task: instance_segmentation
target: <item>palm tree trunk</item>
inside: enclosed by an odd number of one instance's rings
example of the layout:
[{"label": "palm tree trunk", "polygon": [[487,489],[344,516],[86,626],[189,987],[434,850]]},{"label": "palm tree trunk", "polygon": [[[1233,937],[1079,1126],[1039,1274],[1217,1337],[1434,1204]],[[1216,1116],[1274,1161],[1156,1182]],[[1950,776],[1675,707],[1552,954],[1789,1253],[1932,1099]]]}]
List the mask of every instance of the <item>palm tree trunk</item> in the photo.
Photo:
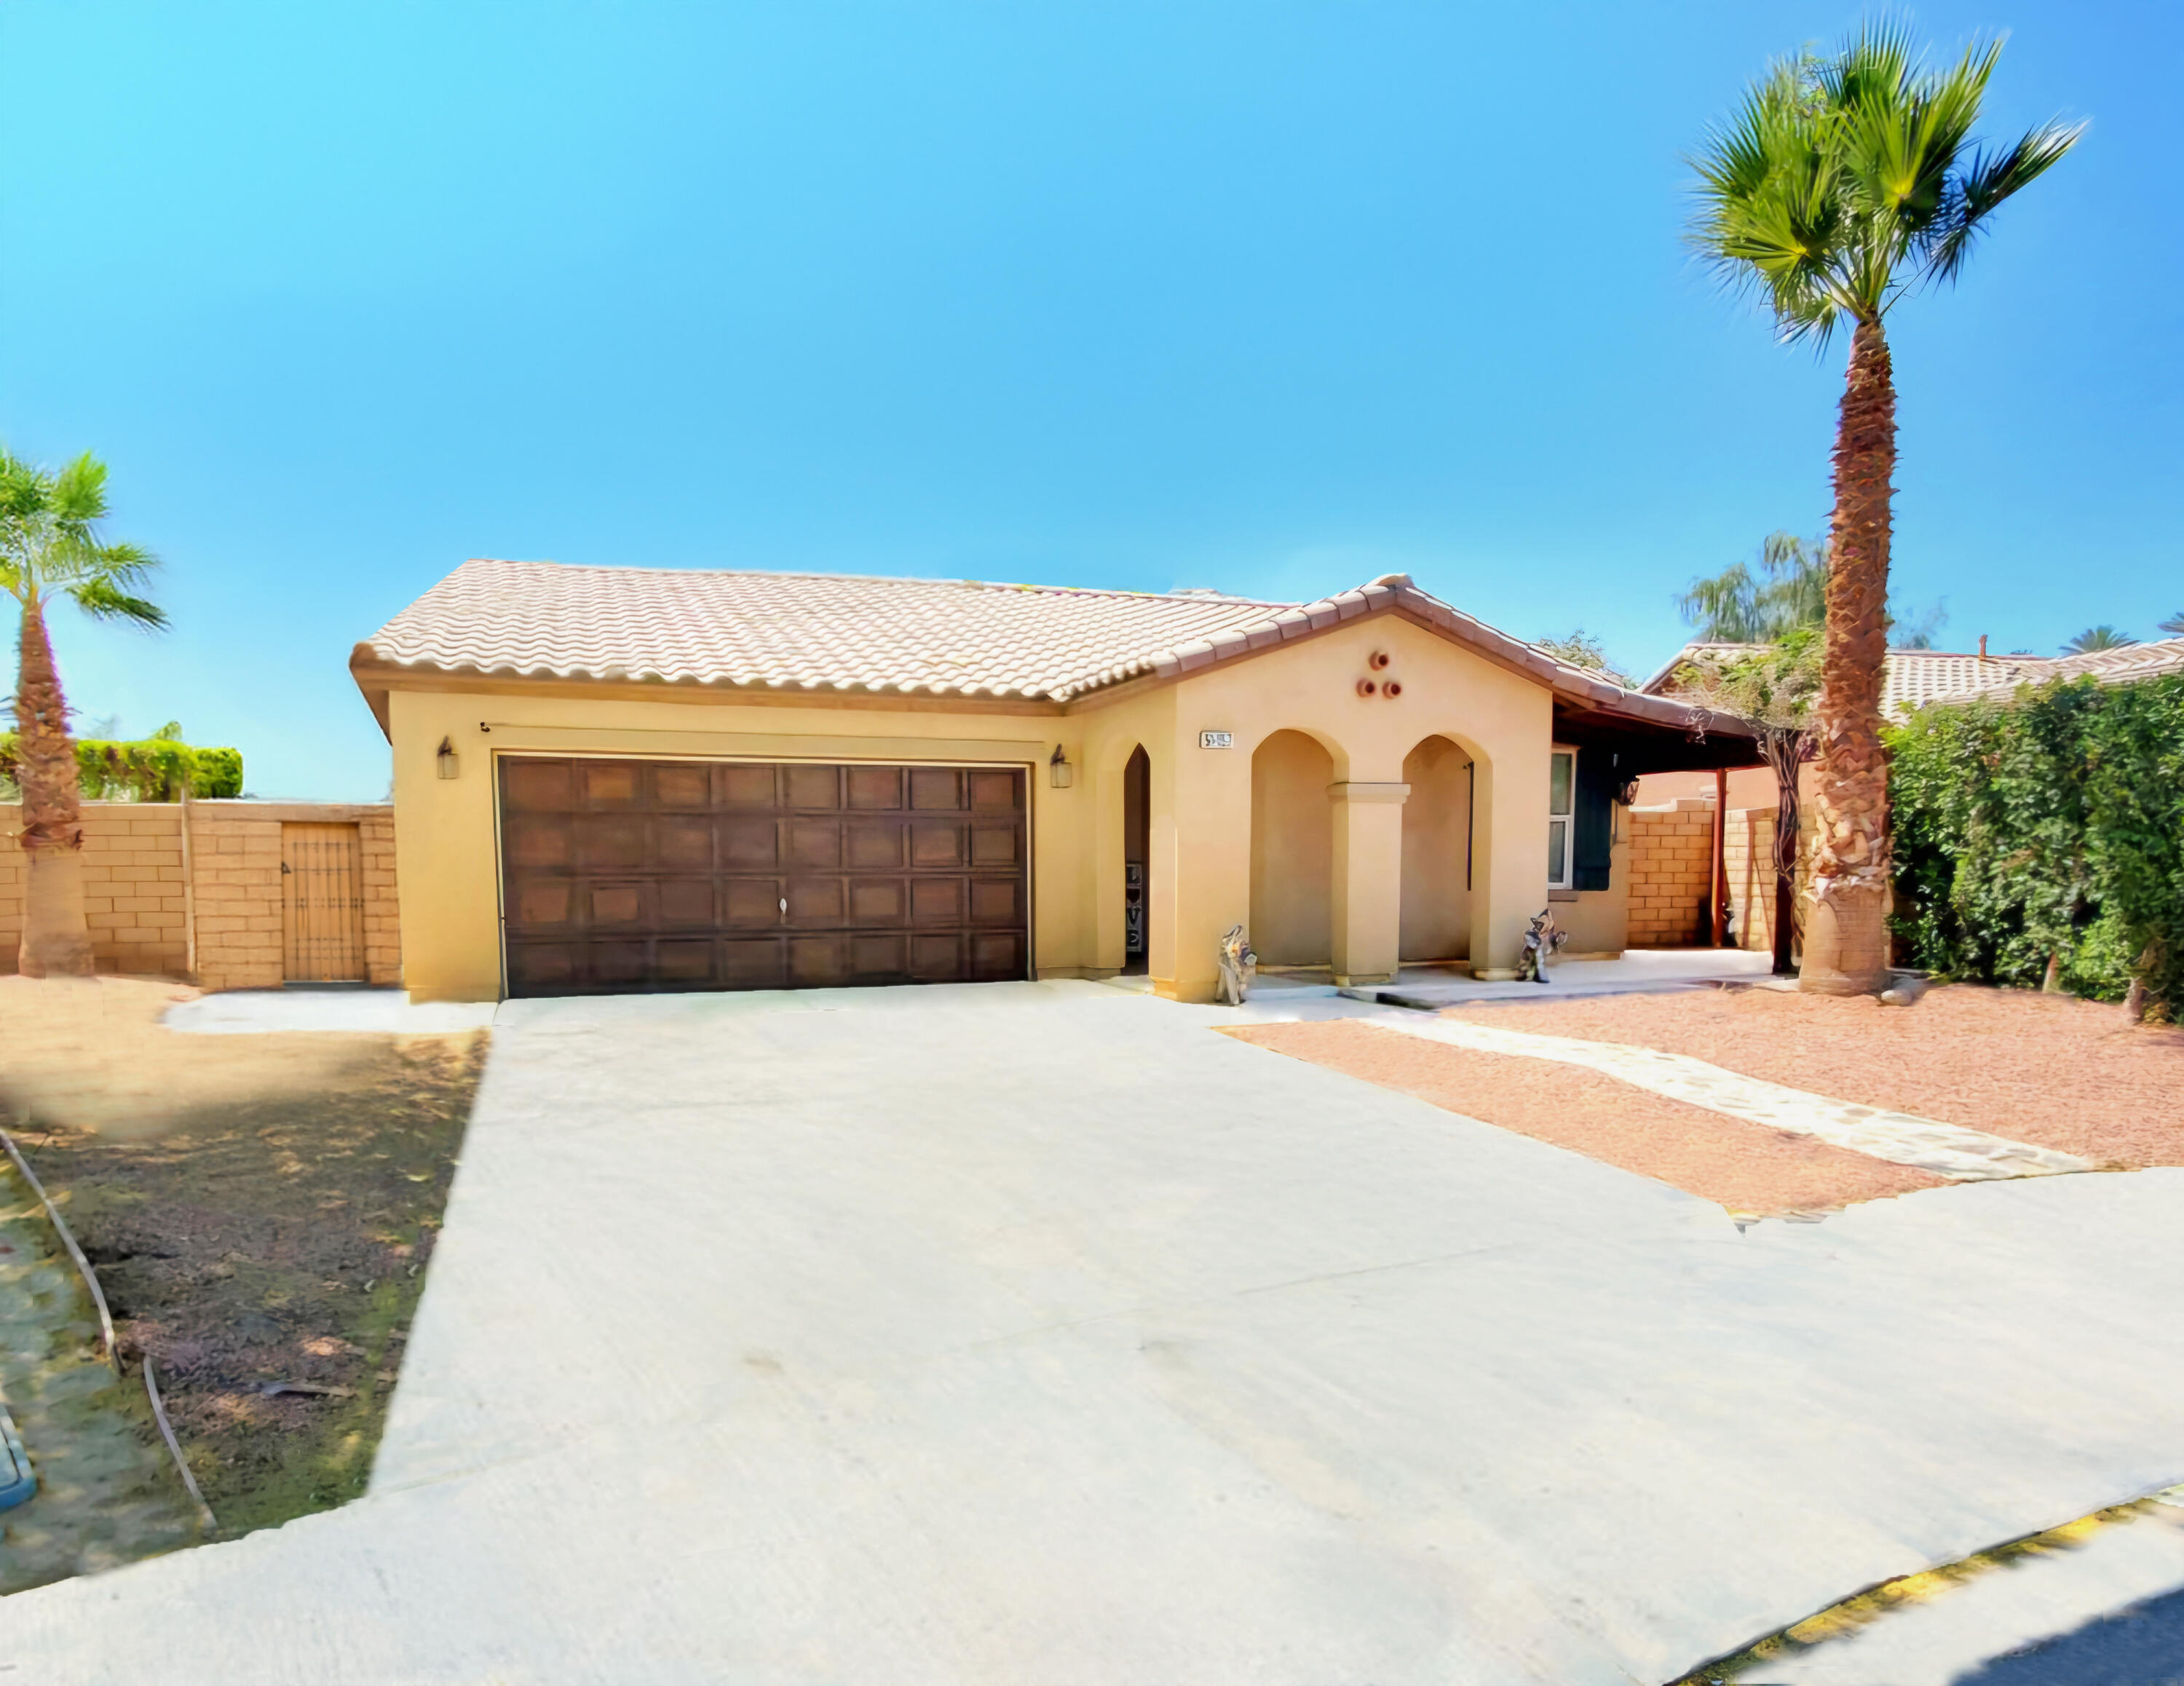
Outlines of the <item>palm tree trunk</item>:
[{"label": "palm tree trunk", "polygon": [[1895,441],[1895,399],[1889,352],[1879,322],[1864,322],[1854,332],[1834,456],[1835,490],[1822,684],[1817,732],[1816,818],[1812,893],[1800,982],[1802,989],[1833,994],[1870,993],[1887,986],[1890,954],[1884,908],[1889,857],[1886,754],[1880,737],[1881,696],[1886,654],[1886,611]]},{"label": "palm tree trunk", "polygon": [[67,732],[64,704],[40,604],[35,596],[24,605],[16,706],[22,827],[19,836],[27,868],[19,969],[25,976],[92,976],[93,967],[83,890],[80,794],[73,745]]}]

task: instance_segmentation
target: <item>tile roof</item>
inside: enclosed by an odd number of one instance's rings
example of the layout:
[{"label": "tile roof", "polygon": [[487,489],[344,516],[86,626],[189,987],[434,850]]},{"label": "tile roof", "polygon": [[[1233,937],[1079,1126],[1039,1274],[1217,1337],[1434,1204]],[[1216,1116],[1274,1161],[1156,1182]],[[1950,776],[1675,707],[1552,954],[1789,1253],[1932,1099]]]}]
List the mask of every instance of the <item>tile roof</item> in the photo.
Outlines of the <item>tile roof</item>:
[{"label": "tile roof", "polygon": [[1143,675],[1172,676],[1313,632],[1360,615],[1396,607],[1581,704],[1682,728],[1692,719],[1685,704],[1626,691],[1451,609],[1397,574],[1311,604],[1267,602],[1198,592],[1156,593],[872,576],[599,567],[478,559],[464,564],[356,648],[351,665],[442,673],[677,682],[787,690],[913,693],[1067,701]]},{"label": "tile roof", "polygon": [[[2184,671],[2184,637],[2054,658],[2023,655],[1984,656],[1975,654],[1905,649],[1888,651],[1881,708],[1886,717],[1900,723],[1914,709],[1932,703],[1961,701],[1981,696],[2007,698],[2021,685],[2089,676],[2103,684],[2123,683]],[[1648,693],[1662,694],[1677,667],[1696,655],[1722,659],[1764,647],[1738,643],[1693,643],[1644,682]]]}]

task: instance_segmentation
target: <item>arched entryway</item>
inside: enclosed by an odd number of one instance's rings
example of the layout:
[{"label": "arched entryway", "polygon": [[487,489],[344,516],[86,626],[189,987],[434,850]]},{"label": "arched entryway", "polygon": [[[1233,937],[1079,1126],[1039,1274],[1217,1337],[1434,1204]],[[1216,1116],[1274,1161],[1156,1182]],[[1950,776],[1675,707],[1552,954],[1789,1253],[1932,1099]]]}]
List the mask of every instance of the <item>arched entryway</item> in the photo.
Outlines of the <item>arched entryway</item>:
[{"label": "arched entryway", "polygon": [[1301,732],[1284,729],[1263,740],[1254,753],[1252,767],[1251,910],[1250,938],[1262,965],[1329,965],[1332,957],[1332,814],[1329,791],[1334,777],[1332,757],[1320,742]]},{"label": "arched entryway", "polygon": [[1474,769],[1470,755],[1449,738],[1436,735],[1424,738],[1405,758],[1402,781],[1411,787],[1403,808],[1400,954],[1402,962],[1467,961],[1471,956]]},{"label": "arched entryway", "polygon": [[1123,784],[1123,813],[1124,881],[1124,975],[1145,975],[1149,968],[1150,895],[1150,769],[1148,754],[1141,744],[1134,750],[1124,768]]}]

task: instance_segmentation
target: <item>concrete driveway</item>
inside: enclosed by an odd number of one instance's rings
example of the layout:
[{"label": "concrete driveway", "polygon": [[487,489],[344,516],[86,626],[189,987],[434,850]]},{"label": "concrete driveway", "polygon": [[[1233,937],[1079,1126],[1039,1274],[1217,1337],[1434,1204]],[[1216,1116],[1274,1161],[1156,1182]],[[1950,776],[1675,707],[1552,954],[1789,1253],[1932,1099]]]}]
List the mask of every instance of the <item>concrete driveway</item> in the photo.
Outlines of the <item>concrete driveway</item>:
[{"label": "concrete driveway", "polygon": [[1736,1228],[1719,1209],[1661,1186],[1210,1032],[1233,1015],[1083,984],[532,1004],[506,1008],[370,1497],[339,1513],[0,1602],[0,1662],[37,1682],[528,1682],[1553,1683],[1659,1683],[1864,1586],[2184,1479],[2182,1171],[1950,1187],[1808,1224]]}]

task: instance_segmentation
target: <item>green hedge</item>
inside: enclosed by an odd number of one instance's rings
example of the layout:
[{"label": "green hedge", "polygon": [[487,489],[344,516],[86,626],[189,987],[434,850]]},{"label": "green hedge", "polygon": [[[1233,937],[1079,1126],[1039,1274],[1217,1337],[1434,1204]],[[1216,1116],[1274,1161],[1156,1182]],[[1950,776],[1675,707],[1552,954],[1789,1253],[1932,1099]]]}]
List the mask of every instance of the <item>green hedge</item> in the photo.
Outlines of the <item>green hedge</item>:
[{"label": "green hedge", "polygon": [[[242,762],[239,751],[231,748],[197,748],[164,737],[134,742],[80,741],[75,744],[81,793],[85,798],[154,802],[179,800],[186,782],[194,797],[210,798],[238,797],[242,791]],[[0,734],[0,784],[4,784],[12,800],[16,792],[17,739],[14,733]]]},{"label": "green hedge", "polygon": [[1926,707],[1890,736],[1898,929],[1917,964],[1945,976],[2037,986],[2053,954],[2066,988],[2097,999],[2120,999],[2136,971],[2170,1017],[2184,1019],[2184,675],[2106,688],[2086,679],[2020,692],[2014,701]]}]

